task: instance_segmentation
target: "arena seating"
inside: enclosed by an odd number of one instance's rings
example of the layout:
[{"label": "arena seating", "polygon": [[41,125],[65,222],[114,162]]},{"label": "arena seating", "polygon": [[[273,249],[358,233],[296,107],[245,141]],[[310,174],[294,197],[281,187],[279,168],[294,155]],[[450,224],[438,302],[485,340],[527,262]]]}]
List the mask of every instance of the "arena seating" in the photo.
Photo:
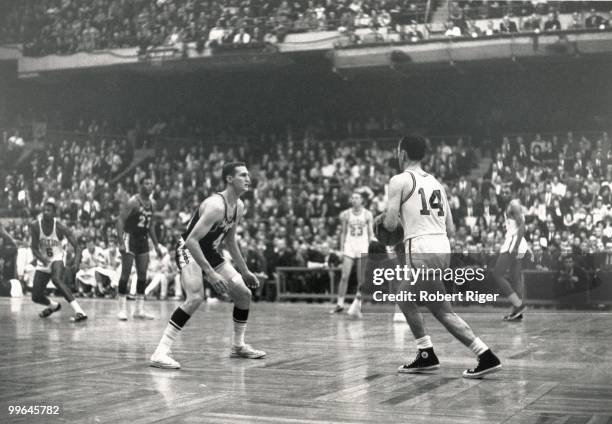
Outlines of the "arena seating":
[{"label": "arena seating", "polygon": [[38,2],[13,1],[4,2],[0,16],[4,17],[0,30],[0,43],[24,43],[24,54],[35,56],[51,54],[69,54],[74,52],[139,46],[143,48],[185,41],[203,45],[208,42],[222,43],[277,42],[290,32],[297,32],[345,29],[362,26],[392,26],[426,20],[427,2],[423,0],[386,1],[376,0],[366,3],[356,0],[345,4],[341,3],[306,0],[292,2],[278,0],[266,2],[256,0],[240,3],[233,1],[154,0],[135,2],[122,2],[118,0],[101,0],[96,2],[49,0]]},{"label": "arena seating", "polygon": [[[245,256],[255,271],[267,273],[273,279],[276,267],[305,267],[311,258],[326,248],[337,249],[339,229],[338,213],[348,206],[348,197],[355,188],[367,195],[370,209],[376,214],[384,208],[384,186],[394,168],[391,148],[380,141],[316,141],[307,136],[303,141],[279,142],[264,149],[250,149],[248,143],[224,148],[186,141],[172,149],[160,138],[151,157],[137,163],[115,163],[113,159],[125,158],[130,146],[124,141],[63,141],[27,159],[27,168],[10,172],[1,203],[26,218],[40,209],[42,200],[50,195],[57,198],[62,218],[70,222],[78,236],[93,237],[101,245],[113,244],[114,221],[119,202],[137,190],[137,181],[147,174],[155,180],[155,195],[160,209],[160,221],[156,229],[162,243],[170,247],[196,204],[207,195],[221,188],[220,169],[225,160],[244,160],[248,163],[254,180],[255,190],[244,199],[249,212],[238,231]],[[607,132],[529,135],[528,134],[507,136],[498,141],[433,141],[431,158],[424,167],[445,181],[457,228],[454,248],[479,263],[487,263],[486,254],[497,252],[503,237],[503,216],[508,199],[520,197],[525,209],[528,239],[533,251],[527,266],[537,271],[559,272],[564,255],[571,254],[580,259],[577,264],[592,276],[599,270],[610,268],[612,254],[612,152]],[[28,238],[26,226],[8,225],[11,233],[26,245]],[[125,167],[129,167],[125,175],[120,173]]]}]

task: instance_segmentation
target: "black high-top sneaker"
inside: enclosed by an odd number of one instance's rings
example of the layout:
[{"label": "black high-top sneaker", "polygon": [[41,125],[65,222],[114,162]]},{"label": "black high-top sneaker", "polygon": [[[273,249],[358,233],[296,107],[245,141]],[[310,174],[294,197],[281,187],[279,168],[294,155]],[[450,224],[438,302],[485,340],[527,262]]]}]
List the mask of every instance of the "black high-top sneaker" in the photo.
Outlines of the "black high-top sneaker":
[{"label": "black high-top sneaker", "polygon": [[399,367],[398,370],[399,373],[416,373],[430,371],[434,370],[439,369],[440,366],[438,358],[434,352],[433,347],[425,349],[419,349],[417,353],[416,358],[409,364],[405,364]]},{"label": "black high-top sneaker", "polygon": [[524,303],[517,307],[513,307],[512,311],[508,314],[509,315],[504,316],[503,320],[508,321],[518,321],[522,320],[523,316],[523,312],[527,309],[526,305]]},{"label": "black high-top sneaker", "polygon": [[498,357],[489,349],[485,351],[485,352],[478,356],[478,363],[476,368],[466,370],[462,373],[464,378],[481,378],[485,375],[499,371],[502,367],[501,363]]}]

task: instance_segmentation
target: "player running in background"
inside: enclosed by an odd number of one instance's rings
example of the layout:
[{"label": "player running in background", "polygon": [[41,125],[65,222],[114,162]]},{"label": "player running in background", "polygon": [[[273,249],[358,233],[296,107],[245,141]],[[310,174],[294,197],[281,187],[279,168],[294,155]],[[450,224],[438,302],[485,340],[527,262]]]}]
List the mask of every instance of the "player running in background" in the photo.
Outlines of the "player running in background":
[{"label": "player running in background", "polygon": [[[403,225],[406,258],[407,264],[413,268],[438,269],[444,270],[449,267],[451,250],[449,239],[454,233],[454,226],[445,190],[435,177],[422,170],[420,164],[425,156],[427,147],[425,139],[419,136],[409,136],[401,139],[397,149],[397,154],[402,172],[390,178],[388,208],[384,216],[384,227],[389,231],[395,231],[398,225]],[[451,304],[447,301],[428,302],[427,306],[436,319],[456,338],[471,350],[479,358],[476,368],[464,371],[463,378],[480,378],[486,374],[498,371],[502,367],[499,359],[483,341],[475,335],[470,326],[453,311]],[[416,340],[418,351],[416,358],[410,363],[399,367],[399,373],[411,373],[439,369],[439,362],[434,352],[432,341],[425,328],[423,317],[415,302],[407,301],[398,303]],[[400,284],[399,291],[412,292],[426,290],[431,293],[446,293],[443,280],[432,278],[425,281],[410,282],[405,280]]]},{"label": "player running in background", "polygon": [[340,283],[338,289],[338,296],[336,306],[330,313],[337,314],[344,312],[344,302],[347,292],[350,275],[354,265],[356,266],[358,285],[354,301],[348,311],[349,315],[357,318],[361,317],[361,298],[360,287],[364,283],[363,278],[362,266],[364,260],[363,256],[367,254],[370,241],[374,238],[373,233],[373,217],[370,211],[363,207],[363,195],[358,192],[353,192],[351,196],[351,203],[352,207],[340,213],[341,229],[341,244],[340,249],[343,253],[343,258]]},{"label": "player running in background", "polygon": [[121,273],[118,286],[119,301],[119,311],[117,316],[119,320],[128,320],[126,298],[132,266],[135,262],[137,277],[137,291],[136,308],[133,317],[137,319],[155,319],[152,315],[147,314],[144,310],[144,295],[146,287],[149,258],[149,245],[148,240],[150,236],[158,257],[162,257],[152,222],[155,205],[154,201],[150,198],[153,187],[153,183],[150,177],[143,177],[140,182],[140,193],[133,196],[122,206],[117,223],[117,235],[119,242],[119,250],[122,256]]},{"label": "player running in background", "polygon": [[62,246],[62,239],[66,239],[73,247],[75,251],[75,269],[79,268],[81,257],[81,249],[72,232],[55,218],[56,208],[56,201],[51,197],[44,203],[42,217],[31,223],[30,227],[31,233],[31,249],[34,257],[42,264],[36,267],[32,291],[32,301],[47,306],[38,314],[42,319],[61,309],[61,304],[49,299],[44,293],[50,279],[76,313],[71,319],[74,322],[86,320],[87,316],[68,288],[64,283],[65,266],[63,261],[64,253]]},{"label": "player running in background", "polygon": [[[508,315],[504,316],[504,320],[511,321],[518,321],[522,320],[526,306],[523,301],[524,291],[524,281],[521,268],[521,260],[529,250],[528,245],[524,237],[525,231],[525,221],[520,200],[516,199],[509,202],[505,214],[505,220],[506,234],[496,263],[491,273],[491,277],[511,303],[513,307],[511,311]],[[504,277],[507,271],[510,277],[510,281]]]},{"label": "player running in background", "polygon": [[[179,239],[176,254],[176,258],[186,296],[186,300],[174,311],[158,345],[150,360],[151,366],[178,369],[181,365],[171,357],[170,349],[174,341],[191,316],[195,313],[204,298],[203,273],[208,281],[218,293],[228,293],[234,302],[233,315],[234,326],[230,356],[251,359],[263,358],[267,353],[254,349],[245,343],[244,338],[251,300],[251,289],[260,286],[257,277],[249,271],[236,241],[236,224],[244,214],[244,203],[238,198],[250,188],[250,176],[245,164],[241,162],[234,162],[223,165],[222,178],[226,186],[226,190],[211,195],[199,205],[189,222],[186,230]],[[222,247],[224,243],[238,269],[238,272],[222,255]]]}]

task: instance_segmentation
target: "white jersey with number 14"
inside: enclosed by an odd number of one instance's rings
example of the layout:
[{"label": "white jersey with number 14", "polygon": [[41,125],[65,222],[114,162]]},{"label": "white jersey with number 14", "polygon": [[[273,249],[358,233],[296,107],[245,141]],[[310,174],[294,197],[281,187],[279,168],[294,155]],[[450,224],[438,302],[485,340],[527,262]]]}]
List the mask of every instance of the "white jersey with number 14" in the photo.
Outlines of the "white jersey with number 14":
[{"label": "white jersey with number 14", "polygon": [[421,170],[407,170],[403,172],[408,174],[413,182],[413,190],[409,193],[402,192],[402,203],[400,209],[401,222],[404,230],[404,240],[426,235],[442,235],[446,236],[446,215],[449,209],[445,191],[437,179],[431,175]]}]

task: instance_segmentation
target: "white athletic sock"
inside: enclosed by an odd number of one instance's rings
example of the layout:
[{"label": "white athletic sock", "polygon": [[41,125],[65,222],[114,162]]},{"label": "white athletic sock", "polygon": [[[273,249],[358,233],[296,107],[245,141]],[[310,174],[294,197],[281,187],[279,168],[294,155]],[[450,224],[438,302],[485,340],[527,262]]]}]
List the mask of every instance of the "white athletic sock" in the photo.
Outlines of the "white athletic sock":
[{"label": "white athletic sock", "polygon": [[513,306],[518,308],[518,307],[522,305],[522,301],[518,296],[516,293],[512,293],[512,294],[508,296],[509,301],[511,302]]},{"label": "white athletic sock", "polygon": [[490,348],[479,338],[477,337],[472,343],[469,347],[469,349],[477,356],[479,356]]},{"label": "white athletic sock", "polygon": [[338,306],[342,306],[343,308],[344,304],[344,297],[338,297],[337,304]]},{"label": "white athletic sock", "polygon": [[50,299],[49,299],[50,301],[49,308],[53,310],[57,310],[59,303],[54,301]]},{"label": "white athletic sock", "polygon": [[233,345],[236,346],[242,346],[245,344],[244,337],[247,324],[246,322],[238,322],[234,321],[233,334]]},{"label": "white athletic sock", "polygon": [[127,309],[127,300],[125,295],[119,295],[118,301],[119,311],[126,311]]},{"label": "white athletic sock", "polygon": [[69,303],[75,313],[80,313],[84,315],[86,314],[84,312],[78,303],[77,300],[73,300],[73,301]]},{"label": "white athletic sock", "polygon": [[419,350],[424,349],[433,348],[433,344],[432,344],[430,336],[426,335],[421,338],[417,339],[416,338],[417,347]]},{"label": "white athletic sock", "polygon": [[139,314],[143,314],[144,312],[144,297],[141,295],[139,295],[136,299],[136,313]]},{"label": "white athletic sock", "polygon": [[168,354],[174,341],[179,334],[181,330],[177,328],[173,325],[169,323],[164,331],[164,332],[156,350],[158,352],[164,354]]}]

